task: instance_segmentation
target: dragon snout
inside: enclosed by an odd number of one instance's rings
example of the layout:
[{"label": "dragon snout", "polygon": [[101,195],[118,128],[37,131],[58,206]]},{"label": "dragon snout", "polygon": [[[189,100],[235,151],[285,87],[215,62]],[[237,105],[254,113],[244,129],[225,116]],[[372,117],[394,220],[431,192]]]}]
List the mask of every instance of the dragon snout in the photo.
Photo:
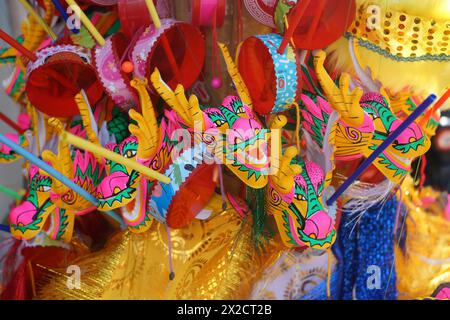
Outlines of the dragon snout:
[{"label": "dragon snout", "polygon": [[324,211],[318,211],[305,220],[305,224],[304,233],[310,237],[316,239],[325,239],[330,233],[334,228],[334,222],[332,218]]},{"label": "dragon snout", "polygon": [[9,219],[12,224],[19,225],[27,225],[32,223],[35,218],[36,212],[37,214],[37,209],[31,202],[27,201],[25,201],[25,202],[11,210],[9,215]]},{"label": "dragon snout", "polygon": [[99,186],[98,189],[102,197],[106,198],[110,197],[114,195],[122,190],[126,189],[129,176],[126,174],[122,172],[115,172],[104,179]]}]

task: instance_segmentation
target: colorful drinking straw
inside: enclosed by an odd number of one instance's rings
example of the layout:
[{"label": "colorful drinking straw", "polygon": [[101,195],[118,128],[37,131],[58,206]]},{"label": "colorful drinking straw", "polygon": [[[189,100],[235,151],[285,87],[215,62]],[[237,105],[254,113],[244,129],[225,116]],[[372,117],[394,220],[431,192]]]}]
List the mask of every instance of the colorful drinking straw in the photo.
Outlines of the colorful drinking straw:
[{"label": "colorful drinking straw", "polygon": [[424,126],[427,124],[433,114],[442,107],[445,102],[450,98],[450,86],[449,88],[439,100],[433,107],[432,109],[428,111],[425,117],[419,122],[419,126],[423,127]]},{"label": "colorful drinking straw", "polygon": [[4,121],[4,122],[20,134],[23,134],[25,130],[20,127],[13,121],[2,112],[0,110],[0,120]]},{"label": "colorful drinking straw", "polygon": [[23,6],[28,13],[33,16],[42,27],[53,40],[57,40],[57,36],[44,20],[28,2],[27,0],[19,0],[19,1]]},{"label": "colorful drinking straw", "polygon": [[13,47],[23,55],[32,61],[36,61],[37,59],[36,55],[27,49],[19,43],[13,38],[1,29],[0,30],[0,38],[6,42],[11,46]]},{"label": "colorful drinking straw", "polygon": [[[62,16],[66,23],[66,26],[69,20],[69,15],[61,4],[59,0],[52,0],[53,3],[55,7],[59,12],[61,16]],[[74,28],[70,30],[75,34],[79,34],[80,30],[78,28],[74,27]]]},{"label": "colorful drinking straw", "polygon": [[[166,54],[170,65],[177,81],[178,82],[180,82],[181,77],[179,69],[169,43],[164,33],[161,37],[161,41],[163,46],[163,48]],[[153,2],[153,0],[145,0],[148,9],[154,25],[156,29],[162,28],[161,27],[161,22],[158,14]]]},{"label": "colorful drinking straw", "polygon": [[26,150],[9,139],[2,134],[0,134],[0,143],[4,144],[10,148],[15,152],[31,162],[47,173],[54,178],[58,180],[69,188],[73,190],[92,204],[97,207],[98,205],[98,200],[93,196],[64,175],[53,168],[45,162]]},{"label": "colorful drinking straw", "polygon": [[156,9],[154,5],[153,0],[145,0],[145,2],[149,11],[150,15],[155,26],[158,30],[161,26],[161,22]]},{"label": "colorful drinking straw", "polygon": [[[311,0],[305,0],[300,2],[299,2],[295,5],[297,6],[302,5],[301,9],[295,11],[295,15],[291,17],[289,24],[289,26],[286,26],[287,28],[283,37],[283,39],[279,47],[278,52],[279,54],[283,54],[289,42],[292,38],[295,30],[300,22],[308,7]],[[311,29],[310,32],[312,32]]]},{"label": "colorful drinking straw", "polygon": [[17,200],[21,200],[22,198],[22,196],[17,192],[5,186],[0,184],[0,192],[12,198]]},{"label": "colorful drinking straw", "polygon": [[[95,197],[79,186],[71,180],[58,171],[53,168],[42,160],[37,157],[12,141],[6,137],[2,134],[0,134],[0,143],[4,144],[23,157],[44,171],[52,177],[58,180],[72,190],[77,193],[88,201],[96,207],[98,207],[99,201]],[[124,229],[125,225],[121,218],[117,214],[112,211],[104,212],[104,213],[109,216],[120,224],[121,228]]]},{"label": "colorful drinking straw", "polygon": [[86,15],[74,0],[65,0],[68,5],[72,8],[74,12],[81,20],[81,21],[86,28],[91,34],[100,46],[104,46],[106,42],[102,35],[100,33],[95,27]]},{"label": "colorful drinking straw", "polygon": [[61,140],[74,146],[80,149],[88,151],[97,156],[100,156],[120,164],[137,171],[152,179],[155,179],[166,184],[170,183],[170,178],[139,163],[135,161],[126,158],[114,152],[81,138],[72,134],[68,132],[64,131],[58,136]]}]

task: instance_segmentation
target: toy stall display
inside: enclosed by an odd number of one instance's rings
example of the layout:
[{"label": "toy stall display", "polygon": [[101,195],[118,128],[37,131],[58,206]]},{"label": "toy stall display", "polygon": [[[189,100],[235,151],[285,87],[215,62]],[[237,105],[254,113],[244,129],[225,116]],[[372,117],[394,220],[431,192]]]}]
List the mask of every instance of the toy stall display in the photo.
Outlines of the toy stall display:
[{"label": "toy stall display", "polygon": [[[12,197],[7,218],[0,226],[0,299],[224,299],[353,300],[446,299],[450,297],[448,164],[450,119],[444,115],[450,99],[450,10],[449,1],[321,0],[109,0],[20,0],[27,13],[18,38],[1,31],[0,63],[10,76],[2,82],[10,103],[1,107],[19,109],[18,119],[10,119],[0,112],[0,119],[12,130],[0,136],[0,169],[8,171],[8,164],[22,159],[23,190],[12,190],[0,183],[0,192]],[[71,268],[77,267],[84,274],[79,283],[67,286]]]}]

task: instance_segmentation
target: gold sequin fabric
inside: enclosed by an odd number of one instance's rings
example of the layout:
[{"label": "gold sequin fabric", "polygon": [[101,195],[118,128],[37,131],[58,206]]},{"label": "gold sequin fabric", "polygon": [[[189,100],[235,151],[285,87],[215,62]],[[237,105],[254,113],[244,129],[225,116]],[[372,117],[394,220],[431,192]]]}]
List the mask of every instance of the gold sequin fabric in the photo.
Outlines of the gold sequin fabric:
[{"label": "gold sequin fabric", "polygon": [[172,248],[174,279],[169,281],[168,238],[165,225],[154,223],[149,231],[142,234],[120,233],[113,238],[105,249],[84,258],[73,264],[78,264],[82,271],[80,289],[69,289],[66,284],[69,276],[55,270],[48,270],[45,284],[39,288],[38,298],[43,299],[245,299],[249,297],[253,283],[259,277],[275,246],[267,245],[265,253],[256,252],[251,240],[251,218],[241,219],[229,203],[227,211],[221,211],[221,198],[215,195],[208,206],[213,212],[212,216],[204,221],[196,220],[187,228],[170,231]]},{"label": "gold sequin fabric", "polygon": [[417,16],[390,10],[386,10],[378,6],[374,6],[369,2],[365,5],[361,6],[358,10],[356,19],[348,30],[347,36],[353,36],[360,40],[360,45],[384,55],[400,58],[404,61],[412,61],[420,59],[443,60],[450,61],[450,50],[449,46],[450,34],[450,21]]}]

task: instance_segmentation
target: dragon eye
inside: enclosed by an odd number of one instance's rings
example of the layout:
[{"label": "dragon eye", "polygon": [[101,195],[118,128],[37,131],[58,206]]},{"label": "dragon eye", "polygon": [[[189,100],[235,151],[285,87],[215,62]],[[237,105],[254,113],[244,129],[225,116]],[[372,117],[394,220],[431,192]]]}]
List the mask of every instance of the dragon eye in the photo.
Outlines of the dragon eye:
[{"label": "dragon eye", "polygon": [[297,200],[302,201],[306,201],[307,200],[304,195],[300,194],[297,194],[296,197]]},{"label": "dragon eye", "polygon": [[127,150],[124,156],[127,158],[132,158],[136,155],[136,151],[132,150]]},{"label": "dragon eye", "polygon": [[43,185],[37,187],[37,189],[38,192],[46,192],[50,191],[51,188],[48,186],[41,186]]},{"label": "dragon eye", "polygon": [[221,120],[217,120],[214,122],[216,126],[220,126],[225,123],[225,122]]}]

